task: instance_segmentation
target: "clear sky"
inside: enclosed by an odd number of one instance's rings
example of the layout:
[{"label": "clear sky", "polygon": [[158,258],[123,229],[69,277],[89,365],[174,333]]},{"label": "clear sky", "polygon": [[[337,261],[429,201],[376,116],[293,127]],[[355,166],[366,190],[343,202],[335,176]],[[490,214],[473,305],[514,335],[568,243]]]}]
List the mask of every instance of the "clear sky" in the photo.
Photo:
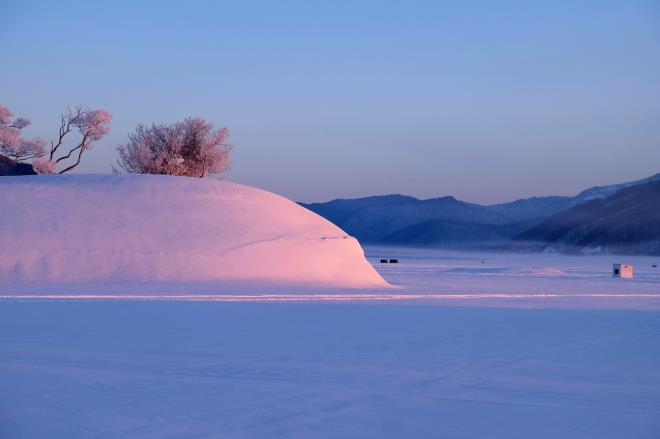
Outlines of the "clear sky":
[{"label": "clear sky", "polygon": [[79,172],[108,172],[116,155],[115,148],[138,123],[171,122],[197,114],[231,130],[235,151],[230,179],[264,188],[303,202],[388,193],[403,193],[425,198],[450,194],[468,201],[489,203],[542,194],[573,194],[586,187],[644,177],[660,171],[660,2],[656,0],[600,1],[442,2],[330,1],[210,2],[190,1],[58,1],[0,0],[0,45],[4,54],[0,72],[0,103],[34,122],[25,135],[55,136],[59,114],[67,105],[84,104],[113,113],[113,131],[88,155]]}]

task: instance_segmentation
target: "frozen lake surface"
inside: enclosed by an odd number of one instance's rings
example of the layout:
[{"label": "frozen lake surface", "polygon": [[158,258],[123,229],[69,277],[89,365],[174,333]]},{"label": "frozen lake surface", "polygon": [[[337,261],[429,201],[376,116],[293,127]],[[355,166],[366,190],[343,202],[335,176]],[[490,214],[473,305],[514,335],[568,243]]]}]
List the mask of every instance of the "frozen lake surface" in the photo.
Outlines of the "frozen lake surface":
[{"label": "frozen lake surface", "polygon": [[[69,299],[74,298],[132,300],[277,301],[399,301],[462,306],[611,309],[660,310],[660,257],[580,256],[569,256],[550,254],[481,253],[398,248],[366,247],[366,256],[392,288],[344,289],[312,285],[291,287],[260,282],[253,284],[244,283],[156,282],[128,284],[124,282],[61,284],[0,284],[0,300],[24,298],[51,299]],[[635,279],[612,279],[612,263],[634,264]],[[381,258],[398,258],[398,264],[379,264]]]},{"label": "frozen lake surface", "polygon": [[[366,247],[366,254],[386,280],[397,287],[399,293],[419,296],[430,295],[436,300],[443,299],[444,304],[487,306],[562,308],[660,309],[660,257],[598,255],[590,256],[570,256],[555,254],[526,254],[481,252],[466,252],[378,247]],[[635,279],[612,279],[612,264],[621,262],[634,265]],[[381,258],[398,258],[399,264],[379,264]]]},{"label": "frozen lake surface", "polygon": [[368,437],[387,438],[420,437],[487,438],[658,438],[660,434],[660,313],[640,311],[469,308],[381,303],[266,303],[91,301],[13,301],[0,303],[0,438],[43,438],[288,437],[307,438]]},{"label": "frozen lake surface", "polygon": [[[281,303],[281,297],[298,298],[300,292],[269,291],[280,299],[265,299],[255,291],[246,291],[233,302],[220,301],[228,295],[170,297],[169,301],[145,301],[140,289],[132,301],[109,288],[110,300],[27,300],[24,291],[0,301],[0,438],[155,438],[178,437],[397,438],[412,437],[487,438],[660,438],[660,281],[651,258],[624,258],[637,266],[635,281],[613,280],[610,276],[611,263],[623,259],[605,256],[575,258],[552,255],[497,255],[370,248],[366,250],[371,261],[384,257],[399,257],[401,264],[375,266],[396,288],[380,292],[330,291],[330,303],[319,303],[309,296],[303,302]],[[367,299],[373,295],[430,295],[425,299]]]}]

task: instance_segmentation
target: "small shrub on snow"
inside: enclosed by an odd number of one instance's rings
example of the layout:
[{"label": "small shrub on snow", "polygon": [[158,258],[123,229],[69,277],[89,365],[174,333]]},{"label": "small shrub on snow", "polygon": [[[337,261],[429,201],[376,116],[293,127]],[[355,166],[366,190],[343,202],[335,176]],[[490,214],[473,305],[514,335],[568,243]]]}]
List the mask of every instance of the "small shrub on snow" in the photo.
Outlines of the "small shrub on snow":
[{"label": "small shrub on snow", "polygon": [[213,124],[201,118],[187,118],[182,122],[178,122],[170,125],[164,124],[153,124],[150,128],[143,125],[138,126],[135,132],[129,135],[129,139],[127,143],[118,147],[119,157],[116,170],[130,173],[176,175],[181,176],[206,177],[210,174],[219,174],[229,170],[232,145],[225,142],[229,134],[227,128],[215,129]]}]

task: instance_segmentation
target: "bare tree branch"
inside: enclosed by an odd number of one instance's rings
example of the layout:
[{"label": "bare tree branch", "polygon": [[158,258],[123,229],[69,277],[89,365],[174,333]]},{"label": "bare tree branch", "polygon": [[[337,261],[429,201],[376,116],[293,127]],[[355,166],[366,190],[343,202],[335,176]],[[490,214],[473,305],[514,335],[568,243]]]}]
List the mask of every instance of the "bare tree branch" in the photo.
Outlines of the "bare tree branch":
[{"label": "bare tree branch", "polygon": [[61,125],[59,131],[59,136],[57,144],[53,145],[53,143],[51,140],[51,149],[50,153],[49,160],[52,161],[56,151],[63,143],[64,137],[71,131],[71,127],[80,116],[82,112],[82,108],[78,107],[76,110],[76,114],[65,118],[65,114],[61,114]]}]

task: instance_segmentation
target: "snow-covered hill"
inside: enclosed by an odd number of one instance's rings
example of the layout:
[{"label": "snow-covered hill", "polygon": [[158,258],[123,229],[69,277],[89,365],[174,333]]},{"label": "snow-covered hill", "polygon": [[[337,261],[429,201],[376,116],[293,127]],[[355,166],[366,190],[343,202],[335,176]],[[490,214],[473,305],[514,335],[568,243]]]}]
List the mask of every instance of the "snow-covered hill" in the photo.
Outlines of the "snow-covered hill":
[{"label": "snow-covered hill", "polygon": [[62,290],[63,285],[82,285],[93,290],[97,285],[148,284],[204,284],[208,287],[249,284],[355,288],[388,286],[367,261],[358,242],[330,222],[283,197],[258,189],[223,181],[180,177],[131,175],[43,176],[1,177],[0,185],[0,284],[4,290],[38,284],[41,290]]}]

